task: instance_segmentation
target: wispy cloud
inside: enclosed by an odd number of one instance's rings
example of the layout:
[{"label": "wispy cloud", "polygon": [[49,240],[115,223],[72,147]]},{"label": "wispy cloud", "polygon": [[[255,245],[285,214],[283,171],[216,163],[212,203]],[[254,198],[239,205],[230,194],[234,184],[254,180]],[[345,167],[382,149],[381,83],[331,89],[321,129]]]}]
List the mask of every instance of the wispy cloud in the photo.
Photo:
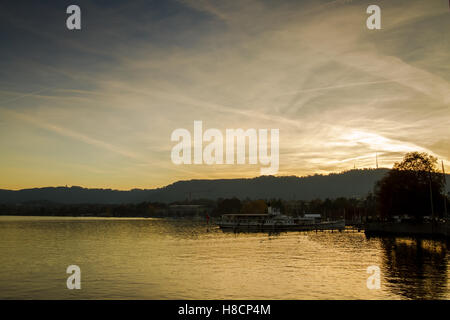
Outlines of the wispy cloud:
[{"label": "wispy cloud", "polygon": [[102,141],[96,139],[88,136],[82,133],[73,131],[69,129],[61,127],[56,125],[26,114],[2,108],[0,111],[8,116],[31,124],[36,126],[50,131],[60,135],[75,139],[90,145],[101,148],[105,150],[110,151],[129,158],[135,159],[139,159],[140,157],[137,153],[129,151],[123,148],[118,147],[112,144]]}]

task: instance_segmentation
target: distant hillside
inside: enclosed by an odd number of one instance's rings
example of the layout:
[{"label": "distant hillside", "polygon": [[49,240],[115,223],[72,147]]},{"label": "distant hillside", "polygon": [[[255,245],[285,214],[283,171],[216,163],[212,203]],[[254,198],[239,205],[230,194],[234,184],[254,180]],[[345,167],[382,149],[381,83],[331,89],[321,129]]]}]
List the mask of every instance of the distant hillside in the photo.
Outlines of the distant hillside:
[{"label": "distant hillside", "polygon": [[363,196],[373,189],[374,183],[380,179],[388,170],[386,169],[380,169],[376,170],[353,170],[342,173],[326,175],[316,175],[304,177],[291,176],[285,177],[264,176],[248,179],[193,180],[185,181],[179,181],[156,191],[154,196],[158,196],[162,201],[172,201],[182,195],[186,198],[191,193],[191,198],[207,198],[211,199],[237,197],[243,199],[247,197],[251,199],[279,198],[287,200],[308,200],[316,198],[334,198],[342,196],[346,197],[359,196]]},{"label": "distant hillside", "polygon": [[[211,199],[237,197],[241,199],[249,198],[253,199],[280,198],[286,200],[309,200],[317,198],[355,197],[364,196],[373,189],[374,185],[389,169],[366,169],[364,170],[353,170],[336,174],[301,177],[292,176],[284,177],[263,176],[249,179],[234,179],[200,180],[179,181],[162,188],[145,190],[137,189],[122,191],[107,189],[90,189],[78,187],[54,187],[27,189],[17,191],[7,190],[0,190],[0,203],[19,203],[39,201],[47,201],[66,204],[89,203],[107,204],[136,203],[147,201],[170,202],[188,199]],[[450,182],[449,174],[447,175],[448,186]]]}]

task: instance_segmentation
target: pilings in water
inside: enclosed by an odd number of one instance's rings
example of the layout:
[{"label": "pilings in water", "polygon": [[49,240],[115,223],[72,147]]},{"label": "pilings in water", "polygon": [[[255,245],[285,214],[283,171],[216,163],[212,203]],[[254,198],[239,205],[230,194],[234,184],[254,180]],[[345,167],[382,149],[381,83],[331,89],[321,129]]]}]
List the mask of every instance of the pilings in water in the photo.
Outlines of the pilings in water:
[{"label": "pilings in water", "polygon": [[366,224],[365,229],[365,233],[369,235],[387,234],[392,235],[422,236],[430,237],[449,238],[450,236],[450,225],[449,221],[445,222],[426,222],[422,223],[404,222],[399,223],[393,222],[371,222]]}]

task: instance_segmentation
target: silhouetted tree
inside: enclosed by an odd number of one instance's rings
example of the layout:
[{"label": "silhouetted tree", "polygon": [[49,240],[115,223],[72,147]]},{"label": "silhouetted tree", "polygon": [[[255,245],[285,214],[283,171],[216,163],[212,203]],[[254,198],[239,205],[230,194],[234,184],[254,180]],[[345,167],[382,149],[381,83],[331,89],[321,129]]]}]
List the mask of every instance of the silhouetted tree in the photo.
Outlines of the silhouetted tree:
[{"label": "silhouetted tree", "polygon": [[282,199],[278,198],[279,199],[272,199],[268,201],[267,200],[267,205],[271,207],[279,209],[281,213],[285,213],[286,211],[286,209],[283,203]]},{"label": "silhouetted tree", "polygon": [[267,212],[267,206],[264,200],[257,200],[253,201],[248,201],[243,204],[241,211],[242,213],[253,214],[261,214]]},{"label": "silhouetted tree", "polygon": [[222,199],[218,200],[217,206],[217,210],[218,214],[226,214],[239,213],[241,209],[242,205],[240,200],[236,198],[233,198],[229,199]]},{"label": "silhouetted tree", "polygon": [[440,204],[443,203],[443,191],[444,183],[443,176],[437,170],[437,159],[434,157],[425,153],[412,152],[406,154],[402,161],[394,164],[393,168],[376,184],[375,191],[377,202],[377,207],[381,217],[388,218],[394,215],[408,215],[420,220],[425,216],[431,216],[433,208],[435,213],[442,213]]}]

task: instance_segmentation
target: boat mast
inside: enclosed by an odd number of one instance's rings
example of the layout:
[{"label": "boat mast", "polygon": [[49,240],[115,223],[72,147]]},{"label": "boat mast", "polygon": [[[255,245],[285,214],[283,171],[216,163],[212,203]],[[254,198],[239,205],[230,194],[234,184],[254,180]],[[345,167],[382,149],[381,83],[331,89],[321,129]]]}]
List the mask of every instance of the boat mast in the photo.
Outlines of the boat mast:
[{"label": "boat mast", "polygon": [[435,218],[433,202],[432,184],[431,171],[428,172],[429,176],[429,185],[430,199],[431,213],[432,221],[435,222]]},{"label": "boat mast", "polygon": [[444,167],[443,160],[441,160],[442,168],[443,177],[444,181],[444,217],[446,218],[448,217],[447,210],[447,195],[446,180],[445,171]]}]

